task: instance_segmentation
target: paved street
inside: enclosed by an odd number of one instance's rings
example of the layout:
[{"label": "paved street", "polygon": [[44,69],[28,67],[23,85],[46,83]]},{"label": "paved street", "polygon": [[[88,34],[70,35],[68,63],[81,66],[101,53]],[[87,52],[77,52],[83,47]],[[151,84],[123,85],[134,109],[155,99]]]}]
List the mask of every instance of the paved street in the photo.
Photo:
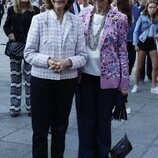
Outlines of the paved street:
[{"label": "paved street", "polygon": [[[132,113],[128,116],[128,120],[126,124],[127,133],[131,141],[133,146],[133,150],[126,158],[158,158],[158,95],[150,94],[150,87],[151,83],[147,79],[144,84],[142,84],[140,88],[140,92],[136,94],[129,93],[129,103],[131,107]],[[9,104],[10,106],[9,97],[10,82],[9,69],[9,59],[4,54],[5,45],[0,45],[0,158],[32,158],[31,153],[31,138],[32,140],[31,118],[27,116],[25,108],[24,99],[22,102],[22,115],[16,118],[11,118],[9,114]],[[65,158],[77,158],[78,139],[77,130],[76,116],[75,109],[74,103],[71,113],[69,126],[66,137],[66,143]],[[124,134],[124,122],[112,121],[112,139],[114,145]],[[0,28],[0,43],[6,43],[7,39],[3,32],[2,28]],[[132,74],[130,85],[133,85],[133,76]]]}]

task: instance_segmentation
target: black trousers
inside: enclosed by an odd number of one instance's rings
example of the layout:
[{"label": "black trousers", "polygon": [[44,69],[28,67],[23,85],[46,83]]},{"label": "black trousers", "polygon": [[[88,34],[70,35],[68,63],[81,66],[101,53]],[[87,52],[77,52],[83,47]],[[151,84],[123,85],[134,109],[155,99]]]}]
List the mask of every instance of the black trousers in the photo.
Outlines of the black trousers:
[{"label": "black trousers", "polygon": [[[152,77],[151,72],[152,74],[152,65],[150,57],[148,53],[147,54],[144,60],[143,67],[141,71],[140,78],[141,80],[145,80],[145,75],[147,71],[147,76],[150,81]],[[147,64],[146,61],[146,57],[147,59]]]},{"label": "black trousers", "polygon": [[132,71],[136,58],[136,53],[134,45],[133,46],[132,42],[127,42],[127,49],[128,53],[129,67],[129,75],[131,75]]},{"label": "black trousers", "polygon": [[68,125],[68,120],[72,104],[72,102],[77,83],[77,78],[73,79],[61,80],[57,81],[55,80],[39,79],[41,78],[32,77],[31,80],[31,97],[32,113],[32,117],[33,139],[33,158],[48,158],[48,147],[47,142],[48,130],[51,125],[52,136],[51,147],[51,158],[63,158],[63,155],[65,147],[65,135]]},{"label": "black trousers", "polygon": [[82,74],[82,77],[81,82],[78,88],[79,88],[77,95],[81,95],[79,100],[81,101],[76,104],[77,114],[78,125],[79,139],[79,147],[78,158],[109,158],[109,153],[111,146],[111,118],[113,105],[113,101],[116,93],[116,89],[108,89],[106,90],[100,89],[100,79],[99,77],[91,76],[93,75]]}]

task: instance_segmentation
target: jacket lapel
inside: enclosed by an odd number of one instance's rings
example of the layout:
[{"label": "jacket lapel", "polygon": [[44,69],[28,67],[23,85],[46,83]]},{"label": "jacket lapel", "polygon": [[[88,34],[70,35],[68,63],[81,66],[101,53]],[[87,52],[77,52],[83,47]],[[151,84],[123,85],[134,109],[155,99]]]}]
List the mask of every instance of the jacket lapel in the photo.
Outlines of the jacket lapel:
[{"label": "jacket lapel", "polygon": [[88,33],[88,29],[90,20],[90,16],[92,15],[92,10],[91,10],[82,21],[84,23],[85,27],[84,30],[85,28],[84,32],[86,33],[85,39],[86,37],[86,42],[88,39],[87,40],[88,35],[87,37]]},{"label": "jacket lapel", "polygon": [[100,40],[99,41],[98,45],[99,49],[100,51],[101,49],[103,44],[108,33],[108,27],[110,24],[110,19],[109,18],[111,17],[110,13],[111,15],[111,10],[110,10],[106,17],[105,23],[103,28],[103,32]]},{"label": "jacket lapel", "polygon": [[103,44],[108,33],[107,28],[108,30],[108,26],[106,22],[105,21],[104,29],[103,27],[103,31],[100,41],[99,39],[98,47],[100,51],[101,49]]},{"label": "jacket lapel", "polygon": [[66,18],[68,18],[66,21],[64,34],[63,37],[63,43],[65,43],[65,41],[72,27],[72,22],[70,17],[69,14],[68,14]]}]

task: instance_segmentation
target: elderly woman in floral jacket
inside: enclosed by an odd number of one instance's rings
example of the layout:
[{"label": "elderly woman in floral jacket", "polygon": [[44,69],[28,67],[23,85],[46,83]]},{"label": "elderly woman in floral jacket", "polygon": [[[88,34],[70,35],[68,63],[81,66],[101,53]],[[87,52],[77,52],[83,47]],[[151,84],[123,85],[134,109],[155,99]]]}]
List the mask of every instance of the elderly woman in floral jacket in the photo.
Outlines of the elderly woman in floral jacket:
[{"label": "elderly woman in floral jacket", "polygon": [[80,98],[80,104],[77,104],[77,114],[79,134],[79,151],[78,158],[109,158],[109,153],[111,146],[111,127],[112,111],[118,90],[122,91],[122,93],[127,93],[129,82],[128,64],[127,47],[126,49],[127,41],[127,34],[128,24],[126,15],[125,15],[114,9],[110,7],[110,0],[94,0],[94,8],[80,13],[83,24],[86,41],[86,50],[88,54],[88,59],[87,63],[83,68],[81,80],[79,88]]}]

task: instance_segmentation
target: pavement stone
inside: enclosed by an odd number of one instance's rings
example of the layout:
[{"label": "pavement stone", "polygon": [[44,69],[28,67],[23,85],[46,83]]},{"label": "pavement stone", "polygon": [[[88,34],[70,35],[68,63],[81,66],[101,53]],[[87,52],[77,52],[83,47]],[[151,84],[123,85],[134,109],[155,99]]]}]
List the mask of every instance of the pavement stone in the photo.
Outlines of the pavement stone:
[{"label": "pavement stone", "polygon": [[[140,92],[132,95],[130,91],[134,82],[134,74],[132,74],[131,77],[129,92],[129,102],[132,112],[128,117],[128,121],[122,121],[120,122],[116,121],[112,121],[112,145],[116,144],[124,135],[125,127],[129,138],[132,141],[133,149],[127,158],[158,158],[158,124],[157,126],[158,118],[158,95],[151,94],[150,91],[151,82],[146,79],[145,84],[140,84]],[[27,116],[27,113],[25,109],[25,104],[23,99],[22,103],[22,112],[20,116],[16,118],[11,118],[9,114],[9,100],[10,82],[9,59],[4,54],[5,45],[1,45],[7,43],[7,39],[1,27],[0,32],[0,158],[32,158],[32,152],[31,154],[32,146],[32,137],[31,118]],[[69,126],[66,137],[66,148],[64,156],[66,158],[77,158],[78,146],[78,140],[77,125],[75,107],[74,101],[71,113],[69,122]],[[1,24],[3,25],[5,18],[5,16]],[[49,136],[49,148],[50,146],[50,134]],[[49,150],[49,158],[50,158],[50,148]]]},{"label": "pavement stone", "polygon": [[26,158],[23,156],[27,156],[26,155],[28,152],[28,150],[31,154],[31,146],[26,144],[20,143],[15,143],[4,141],[0,141],[0,150],[1,148],[0,153],[0,157],[3,158]]}]

